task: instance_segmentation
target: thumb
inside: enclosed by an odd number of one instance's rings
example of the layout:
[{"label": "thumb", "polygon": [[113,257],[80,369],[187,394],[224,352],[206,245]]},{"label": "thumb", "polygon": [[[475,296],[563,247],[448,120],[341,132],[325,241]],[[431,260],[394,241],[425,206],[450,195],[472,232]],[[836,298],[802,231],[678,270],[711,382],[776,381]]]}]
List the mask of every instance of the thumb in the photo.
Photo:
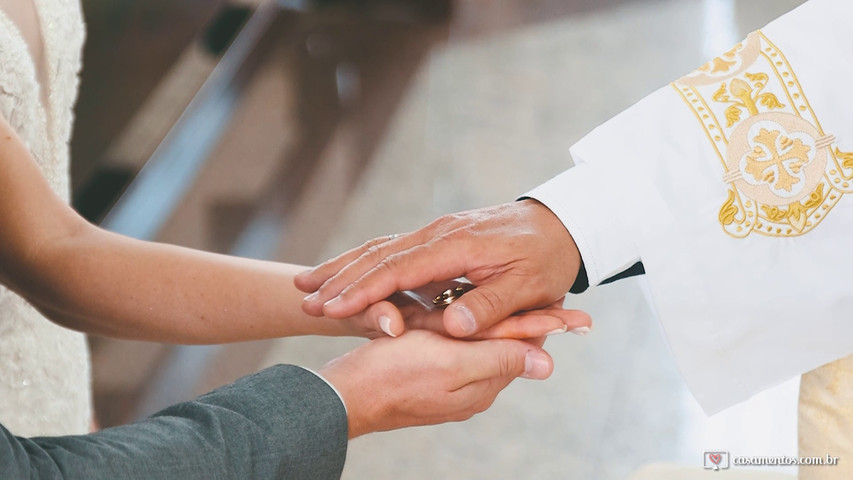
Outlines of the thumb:
[{"label": "thumb", "polygon": [[449,334],[456,337],[466,337],[483,330],[512,315],[516,312],[528,309],[533,305],[522,305],[525,295],[520,294],[520,286],[517,277],[504,275],[488,283],[483,284],[467,292],[460,298],[452,303],[445,311],[443,316],[444,326]]},{"label": "thumb", "polygon": [[396,337],[402,334],[405,329],[405,325],[404,320],[400,311],[394,304],[388,301],[380,301],[370,306],[363,315],[367,323],[367,327],[377,332],[382,332],[387,335],[392,337]]},{"label": "thumb", "polygon": [[477,357],[472,364],[476,366],[472,372],[473,378],[468,378],[471,382],[499,377],[508,378],[522,377],[533,379],[547,379],[553,371],[553,360],[546,351],[527,342],[516,340],[486,340],[471,343],[476,348],[470,349]]}]

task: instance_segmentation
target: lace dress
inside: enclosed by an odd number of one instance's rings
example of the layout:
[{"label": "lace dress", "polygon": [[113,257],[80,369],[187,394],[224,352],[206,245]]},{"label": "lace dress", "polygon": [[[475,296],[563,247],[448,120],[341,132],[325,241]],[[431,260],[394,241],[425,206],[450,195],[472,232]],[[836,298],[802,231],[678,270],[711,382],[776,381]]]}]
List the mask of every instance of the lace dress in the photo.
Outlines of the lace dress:
[{"label": "lace dress", "polygon": [[[82,334],[65,329],[50,322],[20,297],[0,286],[0,423],[17,435],[26,436],[72,434],[85,433],[89,423],[91,404],[89,363],[86,341]],[[73,117],[72,109],[76,99],[83,41],[85,34],[79,0],[20,0],[34,1],[41,29],[45,61],[46,95],[41,95],[36,66],[26,43],[16,25],[0,9],[0,112],[17,132],[27,145],[54,191],[67,202],[69,195],[69,143]]]}]

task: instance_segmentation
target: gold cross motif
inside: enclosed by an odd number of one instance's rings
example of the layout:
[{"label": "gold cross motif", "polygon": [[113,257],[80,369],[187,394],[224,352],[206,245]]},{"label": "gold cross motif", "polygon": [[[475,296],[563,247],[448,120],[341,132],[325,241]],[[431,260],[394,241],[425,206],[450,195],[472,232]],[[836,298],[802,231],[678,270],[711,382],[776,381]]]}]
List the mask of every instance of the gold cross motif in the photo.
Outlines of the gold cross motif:
[{"label": "gold cross motif", "polygon": [[746,164],[744,168],[744,172],[751,175],[757,181],[772,184],[775,189],[791,192],[794,185],[800,183],[801,179],[793,175],[801,172],[803,167],[809,162],[809,153],[812,148],[806,145],[799,139],[791,139],[786,136],[782,136],[780,131],[776,130],[770,131],[762,127],[759,133],[753,140],[757,143],[752,152],[746,155]]}]

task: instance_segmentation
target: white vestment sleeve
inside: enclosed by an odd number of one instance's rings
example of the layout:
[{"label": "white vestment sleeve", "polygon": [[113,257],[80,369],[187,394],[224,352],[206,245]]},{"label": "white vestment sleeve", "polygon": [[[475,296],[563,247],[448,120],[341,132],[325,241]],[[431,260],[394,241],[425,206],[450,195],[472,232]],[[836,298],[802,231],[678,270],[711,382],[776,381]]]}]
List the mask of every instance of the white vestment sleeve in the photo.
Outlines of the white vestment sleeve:
[{"label": "white vestment sleeve", "polygon": [[598,166],[594,164],[581,163],[528,193],[524,196],[533,198],[546,205],[561,221],[572,236],[581,254],[587,274],[589,285],[596,285],[610,277],[625,270],[639,260],[639,254],[636,246],[628,234],[625,219],[621,218],[618,199],[612,197],[608,194],[613,188],[607,183],[606,172],[597,172]]},{"label": "white vestment sleeve", "polygon": [[530,193],[558,215],[577,241],[593,285],[641,259],[647,273],[653,300],[679,367],[694,395],[708,413],[716,412],[782,381],[853,352],[853,153],[853,27],[853,3],[848,0],[813,0],[750,35],[744,42],[687,76],[659,90],[595,130],[570,149],[577,166]]}]

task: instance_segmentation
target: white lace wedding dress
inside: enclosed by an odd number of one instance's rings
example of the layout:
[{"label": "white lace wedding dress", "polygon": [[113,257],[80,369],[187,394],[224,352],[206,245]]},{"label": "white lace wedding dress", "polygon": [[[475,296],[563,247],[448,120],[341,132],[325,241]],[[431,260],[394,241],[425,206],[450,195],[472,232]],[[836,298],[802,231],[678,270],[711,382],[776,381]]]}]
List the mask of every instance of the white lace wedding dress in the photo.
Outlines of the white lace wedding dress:
[{"label": "white lace wedding dress", "polygon": [[[54,191],[67,202],[69,195],[69,143],[73,117],[72,108],[76,100],[84,30],[79,0],[13,0],[23,2],[34,1],[43,39],[45,96],[41,94],[37,66],[19,29],[9,16],[0,10],[0,111],[28,146]],[[88,427],[91,407],[89,360],[84,336],[50,323],[25,301],[5,288],[0,287],[0,422],[16,435],[29,436],[85,433]]]}]

